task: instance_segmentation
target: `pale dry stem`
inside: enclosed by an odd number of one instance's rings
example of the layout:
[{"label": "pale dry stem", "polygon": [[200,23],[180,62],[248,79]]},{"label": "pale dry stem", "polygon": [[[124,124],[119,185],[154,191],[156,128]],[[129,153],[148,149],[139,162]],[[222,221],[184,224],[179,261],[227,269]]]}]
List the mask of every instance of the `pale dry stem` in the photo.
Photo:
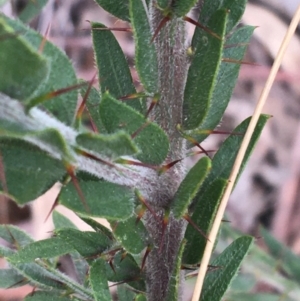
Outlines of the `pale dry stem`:
[{"label": "pale dry stem", "polygon": [[300,4],[293,18],[281,45],[262,93],[257,104],[249,125],[244,137],[243,141],[237,156],[229,178],[229,182],[222,198],[214,223],[210,232],[202,260],[192,299],[192,301],[199,301],[203,285],[204,280],[211,255],[213,248],[220,226],[227,204],[241,165],[248,146],[256,125],[273,83],[282,61],[285,52],[300,20]]}]

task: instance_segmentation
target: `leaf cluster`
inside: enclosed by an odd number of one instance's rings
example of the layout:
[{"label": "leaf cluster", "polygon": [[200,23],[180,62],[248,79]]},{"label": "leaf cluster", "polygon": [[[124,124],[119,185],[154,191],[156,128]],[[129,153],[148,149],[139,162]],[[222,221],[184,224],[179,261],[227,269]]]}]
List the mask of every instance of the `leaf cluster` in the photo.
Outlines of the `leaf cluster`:
[{"label": "leaf cluster", "polygon": [[[38,0],[38,6],[28,5],[20,15],[20,20],[12,20],[0,14],[0,63],[0,92],[0,153],[4,168],[5,181],[0,182],[1,193],[21,205],[28,203],[45,192],[56,182],[60,182],[62,187],[54,205],[61,204],[72,210],[94,230],[82,233],[65,217],[54,211],[53,218],[55,229],[51,238],[35,242],[24,232],[12,226],[0,226],[0,235],[11,247],[0,247],[0,253],[9,263],[9,268],[2,271],[0,286],[6,288],[28,284],[38,288],[38,292],[27,296],[25,300],[112,300],[107,281],[118,284],[118,300],[147,300],[147,254],[156,247],[142,214],[148,209],[163,227],[167,227],[169,215],[189,221],[174,264],[171,268],[172,274],[165,300],[177,301],[182,269],[195,272],[201,261],[207,238],[198,232],[209,233],[238,150],[250,119],[243,121],[224,142],[213,158],[203,157],[186,174],[165,211],[163,220],[155,213],[160,210],[152,197],[163,178],[181,158],[174,162],[167,161],[170,150],[170,134],[151,116],[158,106],[162,88],[159,81],[159,63],[149,16],[154,4],[150,1],[133,0],[119,1],[96,0],[98,4],[114,16],[130,23],[135,42],[135,65],[143,91],[138,91],[133,82],[128,62],[112,31],[103,24],[92,22],[91,28],[99,81],[99,90],[77,78],[71,63],[64,53],[22,22],[28,22],[46,2]],[[240,65],[253,30],[251,26],[237,27],[245,7],[244,1],[204,1],[192,42],[185,55],[190,61],[183,93],[182,122],[177,127],[177,136],[190,147],[199,145],[219,124],[230,99],[238,74]],[[211,263],[219,268],[207,275],[201,300],[221,300],[253,242],[251,237],[245,236],[237,239]],[[157,7],[167,19],[184,18],[196,2],[183,0],[165,1],[157,1]],[[70,255],[76,274],[76,281],[59,270],[61,256]],[[253,136],[244,161],[244,166],[269,116],[262,115]],[[97,222],[92,217],[106,218],[110,224],[110,230]],[[77,109],[77,94],[81,95],[81,103]]]}]

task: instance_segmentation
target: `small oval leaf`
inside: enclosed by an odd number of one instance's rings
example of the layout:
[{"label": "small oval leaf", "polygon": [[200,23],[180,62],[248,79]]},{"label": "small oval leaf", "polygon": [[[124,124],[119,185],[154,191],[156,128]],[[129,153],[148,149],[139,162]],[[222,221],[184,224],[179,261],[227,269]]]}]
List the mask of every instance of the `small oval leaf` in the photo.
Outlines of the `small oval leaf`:
[{"label": "small oval leaf", "polygon": [[126,220],[121,222],[112,223],[111,225],[114,230],[113,231],[114,235],[117,239],[122,245],[125,249],[127,251],[132,254],[138,254],[146,247],[149,240],[148,233],[141,220],[137,225],[136,222],[136,217],[134,216]]},{"label": "small oval leaf", "polygon": [[151,41],[152,36],[149,21],[148,16],[142,1],[140,0],[129,0],[129,8],[132,27],[133,25],[135,44],[135,62],[139,77],[146,91],[150,93],[158,93],[158,71],[157,58],[155,46]]},{"label": "small oval leaf", "polygon": [[93,263],[90,269],[89,277],[91,286],[92,288],[95,299],[95,301],[112,301],[112,298],[108,287],[108,283],[105,270],[106,270],[105,263],[103,259],[100,258],[93,262]]},{"label": "small oval leaf", "polygon": [[[106,29],[104,25],[100,23],[92,23],[92,34],[96,60],[98,68],[100,85],[102,94],[107,91],[117,99],[128,95],[135,94],[136,92],[130,72],[128,64],[124,54],[118,42],[114,36],[113,33]],[[144,104],[139,101],[139,99],[127,100],[128,105],[143,113]]]},{"label": "small oval leaf", "polygon": [[231,282],[236,275],[243,260],[250,248],[253,243],[253,237],[248,236],[244,236],[237,239],[218,256],[210,265],[221,267],[207,274],[203,285],[203,289],[200,301],[211,301],[212,295],[214,301],[220,301],[225,293]]},{"label": "small oval leaf", "polygon": [[177,219],[181,217],[185,214],[188,207],[197,193],[201,185],[209,171],[211,167],[211,161],[208,157],[204,157],[197,162],[191,169],[181,183],[174,197],[171,207],[175,217]]},{"label": "small oval leaf", "polygon": [[134,193],[127,187],[104,181],[84,181],[80,180],[79,185],[85,199],[89,211],[88,213],[74,186],[71,182],[69,184],[62,188],[59,198],[59,202],[70,209],[82,214],[97,217],[101,217],[113,220],[118,219],[126,219],[132,215],[134,207]]},{"label": "small oval leaf", "polygon": [[166,158],[169,148],[169,143],[168,138],[163,130],[159,126],[154,123],[149,121],[142,115],[125,104],[118,101],[107,93],[105,93],[100,104],[100,115],[103,123],[109,133],[113,133],[122,129],[130,135],[135,135],[134,141],[141,151],[136,157],[143,162],[151,164],[161,164]]},{"label": "small oval leaf", "polygon": [[216,84],[218,72],[221,62],[228,12],[224,10],[218,10],[212,17],[208,25],[210,29],[221,37],[221,40],[204,31],[199,31],[198,35],[201,35],[201,43],[199,42],[195,48],[195,52],[188,73],[187,81],[184,94],[183,113],[183,126],[185,130],[191,130],[197,128],[201,123],[205,117],[211,105],[212,94]]},{"label": "small oval leaf", "polygon": [[81,146],[88,150],[98,153],[109,158],[115,159],[121,156],[128,156],[133,155],[138,152],[138,149],[129,135],[123,131],[122,131],[109,135],[105,135],[90,133],[85,133],[81,134],[76,137],[76,142]]}]

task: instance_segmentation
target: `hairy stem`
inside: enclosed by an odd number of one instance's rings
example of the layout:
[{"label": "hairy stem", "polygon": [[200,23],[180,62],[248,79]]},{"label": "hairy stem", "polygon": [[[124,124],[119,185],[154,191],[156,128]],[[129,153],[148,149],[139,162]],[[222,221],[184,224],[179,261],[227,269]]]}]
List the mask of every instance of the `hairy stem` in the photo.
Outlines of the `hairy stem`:
[{"label": "hairy stem", "polygon": [[[157,123],[164,129],[168,136],[170,141],[170,150],[165,163],[168,163],[183,157],[185,152],[185,142],[176,129],[177,125],[182,123],[182,109],[183,95],[186,78],[187,66],[187,60],[185,54],[185,27],[182,19],[172,18],[161,30],[154,42],[156,46],[158,58],[160,99],[154,113],[154,117]],[[169,282],[171,277],[178,251],[179,246],[184,234],[185,224],[182,220],[177,220],[171,215],[166,229],[164,231],[162,224],[154,220],[152,216],[148,215],[146,219],[146,225],[154,241],[155,246],[153,251],[150,254],[147,263],[147,289],[149,301],[165,301],[169,290]],[[179,162],[167,172],[157,179],[157,189],[153,194],[151,200],[162,219],[164,214],[164,209],[169,206],[177,189],[185,174],[183,163]],[[153,32],[159,25],[163,17],[160,11],[152,4],[150,11],[151,24]],[[180,296],[178,300],[182,300]]]}]

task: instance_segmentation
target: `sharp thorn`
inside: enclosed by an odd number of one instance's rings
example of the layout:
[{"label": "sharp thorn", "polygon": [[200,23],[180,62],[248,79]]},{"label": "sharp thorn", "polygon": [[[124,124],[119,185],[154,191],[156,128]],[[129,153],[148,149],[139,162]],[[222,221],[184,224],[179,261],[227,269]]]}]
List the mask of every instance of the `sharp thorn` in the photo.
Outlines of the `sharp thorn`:
[{"label": "sharp thorn", "polygon": [[170,16],[168,15],[164,17],[160,22],[157,28],[154,33],[154,34],[151,39],[150,44],[152,44],[155,39],[160,31],[165,25],[167,22],[171,20]]},{"label": "sharp thorn", "polygon": [[220,40],[222,39],[219,35],[215,33],[211,30],[205,26],[194,20],[187,16],[183,17],[183,20],[188,22],[200,28],[212,36]]}]

